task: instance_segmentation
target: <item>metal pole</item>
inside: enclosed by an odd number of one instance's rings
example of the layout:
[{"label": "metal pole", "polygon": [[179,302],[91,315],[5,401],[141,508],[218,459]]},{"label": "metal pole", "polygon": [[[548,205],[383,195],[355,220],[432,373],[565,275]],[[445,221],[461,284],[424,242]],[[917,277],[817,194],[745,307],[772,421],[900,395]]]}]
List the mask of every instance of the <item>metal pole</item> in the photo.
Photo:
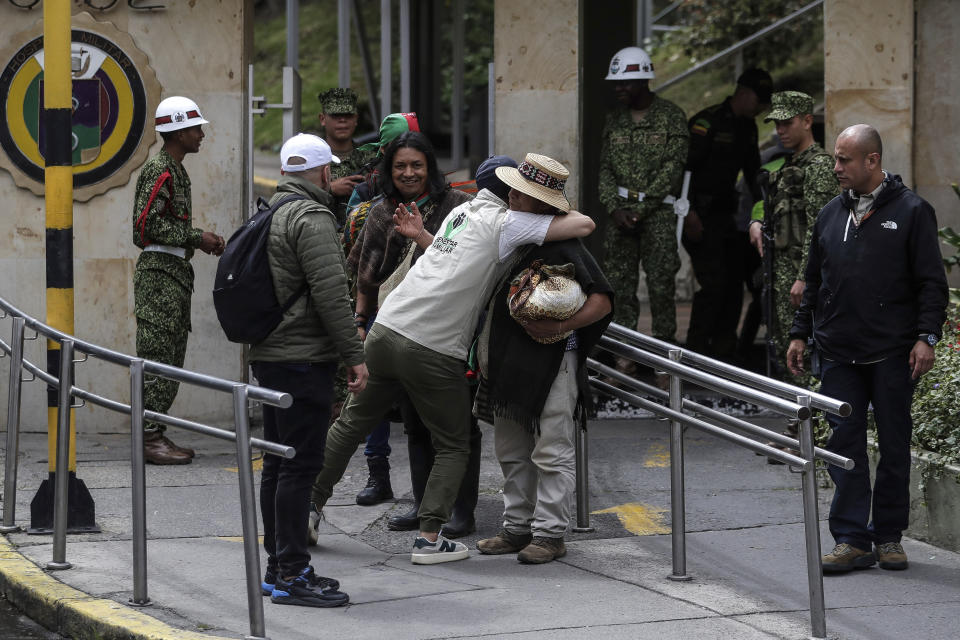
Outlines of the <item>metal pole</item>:
[{"label": "metal pole", "polygon": [[345,88],[350,86],[350,0],[338,0],[338,85]]},{"label": "metal pole", "polygon": [[299,0],[286,0],[286,32],[287,36],[286,47],[286,66],[299,70],[298,57],[299,59]]},{"label": "metal pole", "polygon": [[264,614],[260,583],[260,569],[257,530],[257,511],[251,460],[248,414],[248,393],[246,385],[237,384],[233,391],[236,438],[236,446],[241,506],[241,513],[248,606],[250,625],[250,638],[265,638]]},{"label": "metal pole", "polygon": [[576,495],[577,523],[573,531],[579,533],[593,532],[594,528],[590,525],[589,510],[589,473],[588,450],[588,435],[585,411],[579,411],[576,427],[577,431],[575,452],[576,456]]},{"label": "metal pole", "polygon": [[134,605],[145,606],[150,604],[147,589],[147,548],[145,490],[144,428],[144,360],[136,359],[130,365],[131,466],[133,571],[134,595],[130,602]]},{"label": "metal pole", "polygon": [[256,197],[254,191],[254,118],[256,101],[254,94],[254,64],[248,64],[247,89],[248,103],[247,114],[247,130],[245,168],[247,185],[247,194],[248,198],[247,207],[243,214],[243,223],[247,222],[252,215],[255,208]]},{"label": "metal pole", "polygon": [[[816,638],[826,638],[825,604],[822,571],[821,546],[819,523],[814,443],[812,419],[808,418],[800,422],[799,439],[802,457],[811,463],[802,475],[804,526],[811,623],[811,637]],[[802,395],[797,398],[798,404],[809,407],[811,403],[810,397]]]},{"label": "metal pole", "polygon": [[7,425],[4,483],[3,518],[0,533],[12,533],[21,530],[15,523],[16,489],[19,444],[20,411],[25,318],[15,316],[12,320],[12,335],[10,349]]},{"label": "metal pole", "polygon": [[644,47],[647,41],[651,38],[653,21],[652,6],[651,0],[637,0],[636,7],[636,30],[637,46]]},{"label": "metal pole", "polygon": [[74,344],[72,340],[66,339],[61,342],[60,353],[59,384],[57,420],[58,426],[56,445],[55,487],[54,500],[53,559],[45,566],[49,570],[61,570],[71,568],[72,564],[66,561],[66,535],[68,511],[68,495],[71,396]]},{"label": "metal pole", "polygon": [[380,91],[381,114],[391,113],[392,81],[392,48],[391,31],[392,27],[391,20],[391,0],[381,0],[380,7],[381,40],[380,61],[381,82]]},{"label": "metal pole", "polygon": [[491,61],[488,65],[488,156],[494,155],[495,151],[495,65]]},{"label": "metal pole", "polygon": [[365,28],[361,13],[356,3],[356,0],[354,0],[352,15],[360,46],[361,58],[364,71],[364,78],[365,84],[369,98],[367,102],[371,120],[375,127],[378,126],[382,118],[388,114],[378,115],[375,97],[376,93],[373,70]]},{"label": "metal pole", "polygon": [[452,17],[453,23],[453,37],[452,41],[453,49],[453,76],[451,102],[451,142],[452,170],[459,170],[463,164],[463,86],[464,64],[464,0],[454,0]]},{"label": "metal pole", "polygon": [[399,31],[400,41],[400,63],[401,85],[400,108],[401,112],[411,112],[411,78],[410,15],[410,0],[400,0],[399,7],[399,15],[400,27]]},{"label": "metal pole", "polygon": [[[686,572],[685,527],[685,500],[683,447],[683,424],[677,420],[671,420],[670,456],[671,464],[671,528],[673,573],[667,577],[675,581],[688,581],[692,579]],[[670,373],[669,406],[675,411],[682,411],[681,377],[677,374]],[[682,349],[669,349],[668,358],[675,362],[680,362],[682,355]]]}]

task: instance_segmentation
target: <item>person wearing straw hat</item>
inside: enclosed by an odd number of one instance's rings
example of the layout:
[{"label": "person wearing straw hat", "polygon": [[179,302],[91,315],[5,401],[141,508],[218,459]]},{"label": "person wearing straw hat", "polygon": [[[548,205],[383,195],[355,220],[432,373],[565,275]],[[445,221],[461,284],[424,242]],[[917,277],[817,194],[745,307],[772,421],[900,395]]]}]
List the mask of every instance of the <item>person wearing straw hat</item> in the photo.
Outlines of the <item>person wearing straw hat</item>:
[{"label": "person wearing straw hat", "polygon": [[[481,418],[494,424],[495,451],[504,475],[502,528],[496,536],[479,541],[476,548],[483,554],[516,553],[521,563],[542,564],[565,555],[564,536],[569,522],[575,483],[575,411],[590,409],[591,397],[584,364],[612,317],[614,292],[593,257],[578,238],[530,247],[497,289],[490,302],[478,352],[488,356],[480,359],[481,380],[477,406]],[[539,215],[565,214],[571,208],[562,190],[570,174],[563,165],[545,156],[528,154],[518,168],[498,167],[497,176],[510,187],[510,208]],[[542,276],[557,268],[565,269],[571,278],[551,280],[551,285],[568,281],[571,290],[577,284],[585,299],[575,312],[570,308],[552,318],[550,313],[537,313],[538,320],[515,314],[515,301],[511,296],[526,275],[542,269]]]},{"label": "person wearing straw hat", "polygon": [[417,202],[405,199],[394,210],[395,231],[414,240],[423,253],[384,301],[364,343],[370,375],[366,389],[349,396],[339,418],[329,431],[323,469],[313,487],[316,506],[322,509],[356,449],[402,395],[406,393],[430,433],[436,453],[419,508],[419,530],[410,557],[414,564],[432,564],[464,559],[469,553],[465,545],[442,536],[441,526],[448,521],[469,455],[470,422],[469,385],[466,376],[468,355],[480,314],[499,276],[507,273],[520,245],[588,235],[596,227],[589,217],[574,212],[561,216],[546,216],[519,211],[509,213],[504,199],[506,188],[489,174],[490,163],[507,161],[493,158],[479,168],[477,197],[452,210],[441,222],[435,235],[424,229]]}]

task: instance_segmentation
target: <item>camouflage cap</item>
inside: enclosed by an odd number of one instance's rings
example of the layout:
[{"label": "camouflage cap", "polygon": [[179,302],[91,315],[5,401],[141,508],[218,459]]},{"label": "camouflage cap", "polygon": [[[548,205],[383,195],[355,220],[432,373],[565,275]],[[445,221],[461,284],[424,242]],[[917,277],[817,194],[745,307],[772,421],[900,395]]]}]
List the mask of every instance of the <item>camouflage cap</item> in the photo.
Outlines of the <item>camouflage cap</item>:
[{"label": "camouflage cap", "polygon": [[769,122],[775,120],[787,120],[798,115],[812,114],[814,102],[812,97],[807,94],[796,91],[783,91],[772,94],[772,100],[771,109],[767,116],[764,118],[764,122]]},{"label": "camouflage cap", "polygon": [[343,114],[357,114],[358,95],[351,88],[342,88],[338,87],[329,89],[319,94],[318,98],[321,104],[323,113],[328,115]]}]

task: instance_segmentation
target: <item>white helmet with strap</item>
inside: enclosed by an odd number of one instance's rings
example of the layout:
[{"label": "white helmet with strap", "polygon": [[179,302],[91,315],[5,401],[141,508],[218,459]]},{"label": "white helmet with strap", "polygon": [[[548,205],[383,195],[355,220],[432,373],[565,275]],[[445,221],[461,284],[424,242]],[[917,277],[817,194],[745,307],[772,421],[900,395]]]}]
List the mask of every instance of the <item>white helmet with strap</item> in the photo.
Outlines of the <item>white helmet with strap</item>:
[{"label": "white helmet with strap", "polygon": [[159,132],[169,132],[209,123],[202,116],[196,103],[188,98],[180,96],[173,96],[165,99],[158,105],[155,115],[155,129]]},{"label": "white helmet with strap", "polygon": [[604,80],[624,80],[655,79],[654,66],[649,55],[642,48],[631,46],[622,49],[615,54],[611,61],[608,74]]}]

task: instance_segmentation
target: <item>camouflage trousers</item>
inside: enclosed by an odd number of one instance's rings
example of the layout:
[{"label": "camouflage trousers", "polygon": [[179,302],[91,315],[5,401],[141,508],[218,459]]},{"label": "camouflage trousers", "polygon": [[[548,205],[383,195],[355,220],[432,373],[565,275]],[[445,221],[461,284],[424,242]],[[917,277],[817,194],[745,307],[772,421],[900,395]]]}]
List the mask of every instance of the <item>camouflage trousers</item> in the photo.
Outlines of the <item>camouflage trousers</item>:
[{"label": "camouflage trousers", "polygon": [[[190,325],[191,294],[180,282],[161,271],[153,270],[136,270],[134,277],[134,290],[137,325],[136,336],[136,352],[138,357],[180,367],[184,362]],[[178,392],[179,382],[147,374],[144,386],[144,409],[162,413],[168,412]],[[145,422],[144,432],[163,432],[166,428],[162,424]]]},{"label": "camouflage trousers", "polygon": [[676,215],[662,208],[651,213],[644,213],[633,230],[619,229],[610,218],[606,226],[605,239],[606,254],[604,272],[615,292],[614,322],[636,330],[639,311],[637,292],[639,281],[638,262],[645,270],[652,321],[652,333],[655,338],[675,343],[676,327],[675,278],[680,266],[676,237]]},{"label": "camouflage trousers", "polygon": [[789,333],[797,307],[793,306],[790,299],[790,290],[797,278],[797,269],[795,263],[787,255],[777,254],[774,261],[774,303],[776,318],[774,338],[779,365],[776,369],[782,372],[778,377],[784,382],[809,389],[813,385],[819,385],[818,381],[809,373],[809,352],[805,360],[805,372],[799,376],[791,375],[786,366],[786,354],[790,342]]}]

